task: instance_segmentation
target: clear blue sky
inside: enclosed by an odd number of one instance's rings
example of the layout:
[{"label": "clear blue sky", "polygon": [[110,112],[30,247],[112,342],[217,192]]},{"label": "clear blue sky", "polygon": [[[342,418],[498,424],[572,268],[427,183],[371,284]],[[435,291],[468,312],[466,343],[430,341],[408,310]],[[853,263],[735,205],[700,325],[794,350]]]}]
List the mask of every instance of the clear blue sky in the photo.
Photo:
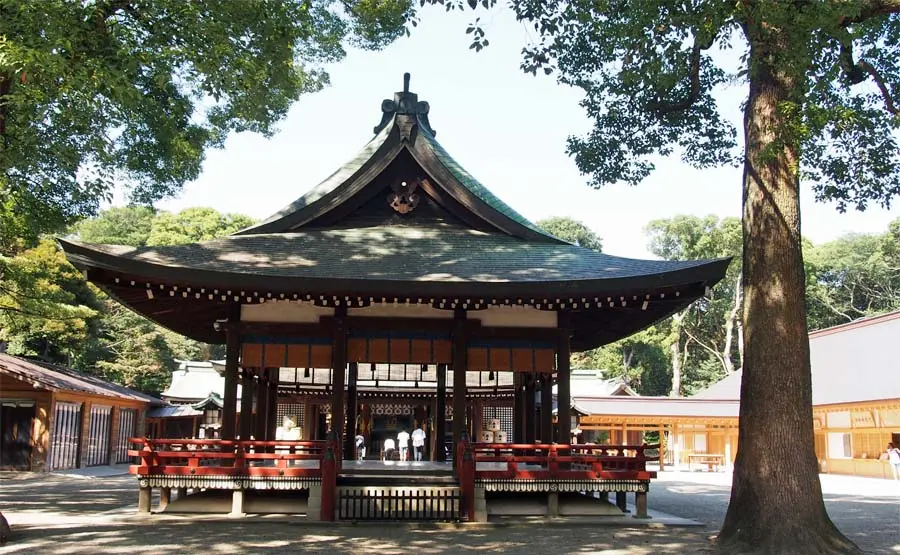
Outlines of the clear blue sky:
[{"label": "clear blue sky", "polygon": [[[402,73],[412,73],[411,90],[431,104],[430,120],[440,142],[471,174],[531,221],[553,216],[569,216],[585,222],[602,237],[606,253],[632,257],[649,257],[643,228],[649,220],[683,214],[741,216],[741,172],[736,167],[696,171],[675,158],[658,160],[657,171],[637,188],[621,184],[591,190],[565,151],[566,136],[586,132],[590,124],[579,105],[580,92],[561,86],[551,77],[524,75],[519,69],[519,50],[529,39],[529,31],[504,11],[492,15],[487,30],[491,45],[479,54],[469,49],[470,39],[463,31],[472,14],[442,14],[427,9],[411,38],[400,40],[382,52],[350,51],[345,60],[329,68],[332,85],[318,94],[302,97],[271,140],[250,133],[229,137],[224,149],[209,152],[200,179],[188,184],[179,197],[158,203],[159,208],[176,211],[190,206],[210,206],[224,212],[239,212],[261,220],[296,199],[352,157],[372,136],[372,129],[380,120],[380,102],[402,88]],[[900,208],[839,214],[833,205],[816,203],[808,186],[802,199],[803,234],[818,244],[846,232],[883,232],[890,220],[900,217]],[[724,108],[740,124],[739,106],[745,92],[741,86],[723,93]]]}]

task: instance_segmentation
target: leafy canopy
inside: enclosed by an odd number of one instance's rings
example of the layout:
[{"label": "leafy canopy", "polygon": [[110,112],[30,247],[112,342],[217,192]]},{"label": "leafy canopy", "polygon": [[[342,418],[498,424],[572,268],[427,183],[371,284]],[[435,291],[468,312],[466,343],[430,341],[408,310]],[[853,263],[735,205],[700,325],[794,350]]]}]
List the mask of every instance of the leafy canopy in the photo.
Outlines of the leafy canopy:
[{"label": "leafy canopy", "polygon": [[[745,37],[760,21],[766,29],[788,29],[790,49],[778,55],[779,70],[797,75],[797,87],[780,107],[777,144],[799,144],[801,155],[801,172],[820,200],[834,200],[842,211],[848,207],[863,209],[871,203],[887,206],[900,191],[900,20],[898,0],[846,0],[831,2],[727,2],[664,0],[633,2],[626,0],[575,0],[568,2],[544,2],[540,0],[509,0],[509,5],[518,19],[535,28],[537,40],[523,49],[522,70],[532,73],[555,73],[560,82],[584,90],[583,105],[594,126],[586,136],[569,137],[568,150],[594,187],[616,182],[639,183],[655,169],[654,156],[677,155],[698,169],[739,162],[741,156],[736,128],[721,112],[717,96],[728,85],[754,79],[748,68]],[[491,8],[497,0],[434,0],[451,8]],[[466,31],[472,35],[474,49],[488,45],[479,19]],[[729,52],[736,48],[741,57],[738,69],[729,67]]]},{"label": "leafy canopy", "polygon": [[577,245],[583,247],[599,252],[602,251],[602,239],[584,223],[567,217],[560,217],[556,216],[539,221],[535,223],[543,230],[556,237]]},{"label": "leafy canopy", "polygon": [[109,199],[115,183],[126,184],[132,201],[145,205],[178,191],[184,183],[198,176],[206,149],[220,146],[229,132],[250,131],[270,135],[299,95],[321,89],[329,81],[323,65],[344,58],[344,43],[371,49],[382,48],[401,35],[414,10],[411,0],[270,0],[223,1],[143,0],[48,1],[0,0],[0,251],[21,249],[20,238],[31,244],[40,233],[57,231],[82,218],[95,214],[102,200]]}]

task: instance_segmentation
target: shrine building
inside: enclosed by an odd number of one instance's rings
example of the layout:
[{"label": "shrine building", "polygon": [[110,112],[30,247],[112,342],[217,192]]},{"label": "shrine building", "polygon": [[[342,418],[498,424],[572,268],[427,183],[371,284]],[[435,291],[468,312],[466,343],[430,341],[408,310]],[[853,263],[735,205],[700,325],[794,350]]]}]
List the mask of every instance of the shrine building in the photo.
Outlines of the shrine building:
[{"label": "shrine building", "polygon": [[[669,261],[628,259],[595,252],[554,237],[516,212],[470,175],[437,141],[429,120],[430,106],[410,91],[407,73],[403,90],[381,104],[381,119],[364,149],[327,179],[266,220],[227,237],[196,244],[136,248],[59,240],[69,260],[100,288],[131,309],[180,334],[202,342],[226,344],[219,438],[200,441],[274,442],[287,416],[300,431],[299,441],[315,451],[331,429],[336,436],[337,473],[357,457],[355,436],[364,436],[370,459],[383,457],[383,442],[402,428],[424,428],[427,435],[426,460],[441,462],[468,438],[474,438],[475,457],[485,430],[499,432],[486,444],[571,445],[570,352],[591,349],[631,335],[689,305],[723,277],[729,260]],[[153,463],[137,473],[145,477],[165,466]],[[550,410],[554,384],[558,398],[558,416]],[[240,472],[252,477],[253,464]],[[180,488],[173,480],[159,486]]]}]

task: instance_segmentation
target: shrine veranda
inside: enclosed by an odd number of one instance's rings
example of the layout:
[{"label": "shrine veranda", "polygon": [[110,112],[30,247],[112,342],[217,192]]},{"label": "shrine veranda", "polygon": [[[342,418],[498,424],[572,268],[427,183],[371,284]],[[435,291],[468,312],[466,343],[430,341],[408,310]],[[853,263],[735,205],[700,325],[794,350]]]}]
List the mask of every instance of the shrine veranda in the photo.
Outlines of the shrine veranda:
[{"label": "shrine veranda", "polygon": [[[483,505],[493,492],[546,495],[549,516],[560,492],[618,492],[617,503],[623,507],[625,492],[635,492],[638,513],[646,515],[646,491],[655,473],[646,470],[645,445],[571,445],[570,352],[590,349],[630,335],[689,305],[723,277],[729,260],[657,261],[621,258],[592,251],[553,237],[511,209],[471,176],[437,142],[429,120],[430,107],[409,90],[407,74],[403,90],[381,104],[382,118],[365,148],[329,178],[268,219],[228,237],[198,244],[137,248],[59,240],[68,258],[93,282],[123,304],[174,331],[199,341],[225,344],[223,416],[218,439],[134,439],[141,511],[149,511],[150,488],[161,488],[163,504],[169,501],[172,490],[226,489],[234,493],[232,512],[243,513],[244,491],[275,489],[303,491],[308,497],[308,517],[325,520],[377,518],[440,520],[486,519]],[[420,473],[411,466],[400,472],[383,460],[383,442],[402,428],[424,428],[427,439]],[[287,415],[300,430],[298,441],[276,439]],[[363,435],[368,459],[358,464],[355,437]],[[372,486],[383,486],[380,495],[366,493]]]}]

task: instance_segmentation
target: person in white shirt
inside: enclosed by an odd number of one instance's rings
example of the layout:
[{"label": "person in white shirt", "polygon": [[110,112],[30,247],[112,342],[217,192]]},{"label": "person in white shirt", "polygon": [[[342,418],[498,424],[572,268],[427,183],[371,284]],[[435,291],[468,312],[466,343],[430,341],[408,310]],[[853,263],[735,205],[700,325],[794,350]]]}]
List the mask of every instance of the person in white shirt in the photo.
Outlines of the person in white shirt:
[{"label": "person in white shirt", "polygon": [[398,434],[397,439],[398,447],[400,451],[400,461],[408,461],[408,453],[410,434],[404,429]]},{"label": "person in white shirt", "polygon": [[892,468],[893,474],[895,480],[900,480],[900,449],[896,448],[893,443],[889,443],[887,449],[887,453],[889,462]]},{"label": "person in white shirt", "polygon": [[415,457],[415,461],[420,461],[422,460],[426,436],[424,429],[420,427],[415,429],[412,433],[412,443]]},{"label": "person in white shirt", "polygon": [[355,444],[357,452],[357,460],[361,461],[365,459],[366,452],[365,439],[363,435],[357,434],[355,437]]},{"label": "person in white shirt", "polygon": [[388,438],[384,440],[383,449],[383,461],[390,460],[395,449],[395,443],[393,439]]}]

